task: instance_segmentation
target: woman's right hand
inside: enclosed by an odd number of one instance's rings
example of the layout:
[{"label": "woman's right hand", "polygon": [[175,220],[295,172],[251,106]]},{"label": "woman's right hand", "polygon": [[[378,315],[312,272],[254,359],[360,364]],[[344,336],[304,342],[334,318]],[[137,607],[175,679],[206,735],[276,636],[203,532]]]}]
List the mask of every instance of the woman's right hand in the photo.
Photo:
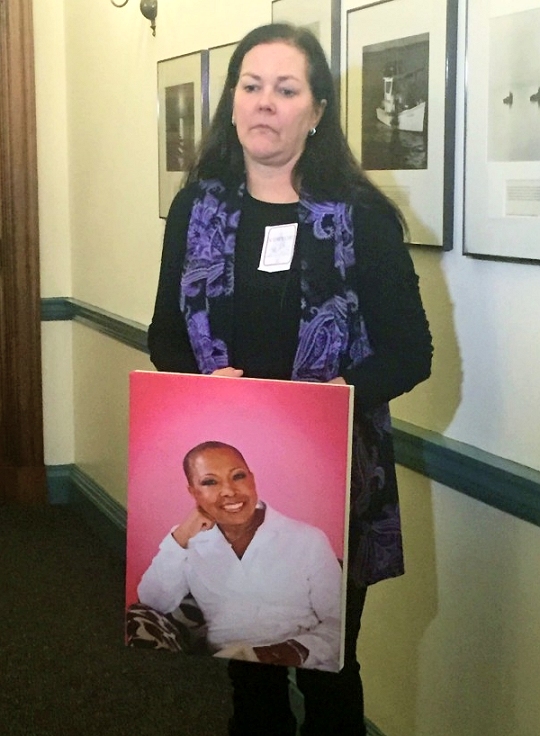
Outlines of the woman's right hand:
[{"label": "woman's right hand", "polygon": [[174,539],[182,548],[187,548],[189,540],[201,531],[207,531],[215,526],[215,521],[196,506],[187,517],[172,533]]},{"label": "woman's right hand", "polygon": [[230,377],[242,377],[243,373],[243,369],[235,369],[231,367],[226,367],[213,371],[211,375]]}]

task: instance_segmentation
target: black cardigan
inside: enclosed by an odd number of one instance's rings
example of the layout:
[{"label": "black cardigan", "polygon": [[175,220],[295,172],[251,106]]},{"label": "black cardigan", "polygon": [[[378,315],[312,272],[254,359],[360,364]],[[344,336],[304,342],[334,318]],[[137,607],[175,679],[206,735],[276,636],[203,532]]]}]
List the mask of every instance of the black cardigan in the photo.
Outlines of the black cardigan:
[{"label": "black cardigan", "polygon": [[[374,353],[357,367],[343,372],[343,378],[355,388],[355,402],[365,411],[410,390],[430,375],[432,351],[431,335],[419,294],[418,281],[409,252],[403,242],[401,227],[393,215],[379,208],[355,206],[353,216],[357,285],[361,311]],[[157,369],[162,371],[195,373],[199,372],[189,341],[184,318],[179,307],[179,287],[186,247],[186,237],[194,193],[194,187],[187,187],[177,194],[171,206],[166,225],[160,274],[154,313],[148,336],[151,360]]]}]

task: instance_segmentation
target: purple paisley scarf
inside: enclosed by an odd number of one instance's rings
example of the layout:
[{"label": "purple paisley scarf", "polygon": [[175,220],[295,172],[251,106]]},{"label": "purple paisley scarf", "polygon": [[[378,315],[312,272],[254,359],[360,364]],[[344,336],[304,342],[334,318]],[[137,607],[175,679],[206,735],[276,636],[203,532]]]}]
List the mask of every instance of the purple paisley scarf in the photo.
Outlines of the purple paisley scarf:
[{"label": "purple paisley scarf", "polygon": [[[360,309],[354,276],[355,257],[352,206],[338,202],[318,202],[305,195],[300,198],[298,209],[299,224],[297,246],[300,250],[302,305],[297,347],[291,380],[325,382],[339,375],[342,370],[359,364],[373,352]],[[180,287],[180,306],[185,318],[191,344],[201,373],[208,374],[229,364],[227,334],[218,334],[212,319],[213,308],[221,313],[221,322],[230,309],[234,290],[234,261],[236,234],[240,220],[244,185],[232,192],[216,179],[199,182],[199,190],[192,207],[188,230],[186,256]],[[369,412],[355,411],[351,495],[351,519],[348,570],[350,576],[360,584],[371,584],[380,580],[402,574],[403,568],[399,514],[388,405]],[[339,278],[321,279],[319,254],[332,250],[334,269]]]}]

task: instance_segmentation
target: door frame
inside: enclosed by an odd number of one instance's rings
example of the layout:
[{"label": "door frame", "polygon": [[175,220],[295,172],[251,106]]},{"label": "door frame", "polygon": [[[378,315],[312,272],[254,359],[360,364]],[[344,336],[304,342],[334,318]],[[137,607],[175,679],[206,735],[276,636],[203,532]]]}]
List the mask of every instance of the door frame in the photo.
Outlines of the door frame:
[{"label": "door frame", "polygon": [[32,0],[0,0],[0,203],[1,219],[0,242],[0,502],[44,503],[47,497],[43,442],[41,335],[36,119]]}]

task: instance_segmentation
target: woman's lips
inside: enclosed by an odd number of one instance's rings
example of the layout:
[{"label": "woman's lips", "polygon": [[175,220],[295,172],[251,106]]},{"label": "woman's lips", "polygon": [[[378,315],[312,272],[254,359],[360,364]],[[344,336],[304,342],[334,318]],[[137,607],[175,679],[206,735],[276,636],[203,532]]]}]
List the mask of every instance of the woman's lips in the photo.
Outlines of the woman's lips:
[{"label": "woman's lips", "polygon": [[264,124],[259,124],[252,126],[252,130],[257,131],[276,133],[275,129],[268,125]]},{"label": "woman's lips", "polygon": [[235,502],[237,503],[233,503],[223,504],[222,508],[227,512],[231,513],[235,513],[239,511],[243,508],[244,504],[244,502]]}]

